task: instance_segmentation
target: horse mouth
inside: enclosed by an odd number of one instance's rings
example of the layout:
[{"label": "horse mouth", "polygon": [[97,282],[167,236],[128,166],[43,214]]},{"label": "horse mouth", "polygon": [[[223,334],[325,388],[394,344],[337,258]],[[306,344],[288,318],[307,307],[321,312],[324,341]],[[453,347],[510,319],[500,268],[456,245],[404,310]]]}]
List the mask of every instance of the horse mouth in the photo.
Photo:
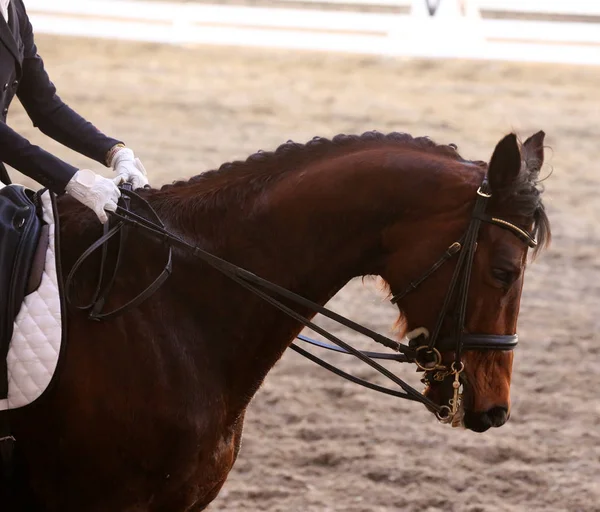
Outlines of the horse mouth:
[{"label": "horse mouth", "polygon": [[[449,375],[441,381],[437,381],[430,379],[425,379],[425,387],[423,394],[437,405],[441,407],[448,407],[452,410],[451,402],[454,397],[454,390],[453,385],[454,379],[454,375]],[[444,423],[448,423],[454,428],[462,427],[463,428],[469,428],[465,424],[465,395],[468,385],[465,381],[461,379],[461,388],[459,388],[458,406],[454,414],[450,412],[449,416],[442,419],[438,418]],[[435,414],[437,412],[428,407],[431,412]]]},{"label": "horse mouth", "polygon": [[[483,433],[491,428],[497,428],[505,424],[510,417],[510,412],[508,407],[502,405],[493,407],[485,411],[475,411],[472,407],[473,399],[471,389],[467,381],[461,381],[461,385],[458,404],[456,411],[441,419],[437,415],[441,422],[449,424],[454,428],[459,427],[479,433]],[[452,410],[450,402],[453,398],[453,390],[452,383],[454,379],[451,375],[440,382],[435,381],[426,383],[426,387],[423,394],[437,405],[441,407],[445,406]],[[429,410],[435,414],[437,412],[429,408]],[[449,410],[444,408],[446,413]]]}]

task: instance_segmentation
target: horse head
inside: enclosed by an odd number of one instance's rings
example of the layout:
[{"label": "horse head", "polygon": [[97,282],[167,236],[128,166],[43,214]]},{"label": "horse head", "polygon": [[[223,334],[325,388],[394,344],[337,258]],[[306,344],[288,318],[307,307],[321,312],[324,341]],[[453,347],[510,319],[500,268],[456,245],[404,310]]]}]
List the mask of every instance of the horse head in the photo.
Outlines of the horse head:
[{"label": "horse head", "polygon": [[[407,231],[406,225],[391,227],[385,237],[387,257],[382,275],[394,293],[407,332],[425,333],[425,338],[435,334],[437,343],[427,345],[427,338],[420,344],[431,357],[420,366],[425,371],[426,395],[440,406],[458,397],[453,388],[463,388],[459,412],[452,421],[478,432],[503,425],[510,415],[510,388],[513,358],[512,346],[516,343],[516,330],[528,250],[532,246],[535,254],[550,241],[550,229],[541,199],[539,174],[543,161],[543,132],[538,132],[520,146],[514,134],[507,135],[498,143],[488,164],[474,162],[479,171],[439,173],[439,186],[432,187],[424,209],[417,208],[414,226]],[[470,250],[464,234],[473,226],[477,222],[476,236],[472,240],[472,259],[465,269],[457,270],[460,261],[453,253]],[[479,201],[486,201],[485,212],[476,213]],[[426,277],[422,282],[414,283],[414,277],[424,273]],[[408,257],[405,243],[407,236],[412,242]],[[464,290],[464,302],[460,298],[460,290]],[[454,294],[448,291],[454,281]]]}]

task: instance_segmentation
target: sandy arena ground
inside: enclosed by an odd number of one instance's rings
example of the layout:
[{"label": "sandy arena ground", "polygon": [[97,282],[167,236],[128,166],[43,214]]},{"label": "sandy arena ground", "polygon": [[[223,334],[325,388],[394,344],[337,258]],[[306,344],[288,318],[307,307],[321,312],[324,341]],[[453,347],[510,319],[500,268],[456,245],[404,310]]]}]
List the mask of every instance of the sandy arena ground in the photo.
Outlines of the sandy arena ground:
[{"label": "sandy arena ground", "polygon": [[[505,511],[600,511],[600,168],[600,68],[472,62],[408,61],[399,59],[205,47],[176,47],[39,36],[38,45],[62,97],[106,133],[124,139],[143,160],[155,185],[190,176],[261,149],[270,150],[289,138],[302,143],[317,135],[330,137],[338,133],[359,133],[372,129],[428,135],[439,143],[456,143],[464,157],[487,160],[497,140],[513,129],[525,138],[541,128],[547,132],[546,173],[554,172],[547,182],[546,202],[554,231],[554,245],[527,271],[514,372],[512,418],[506,426],[481,435],[441,425],[420,405],[385,396],[348,384],[290,351],[275,368],[250,407],[241,456],[211,511],[343,511],[347,512],[434,511],[496,512]],[[352,283],[331,302],[335,309],[388,335],[396,314],[373,284]],[[19,106],[14,105],[8,123],[39,144],[76,165],[100,167],[53,142],[35,130]],[[352,360],[345,365],[361,377],[372,377],[371,372]],[[409,368],[396,369],[417,386],[417,375]]]}]

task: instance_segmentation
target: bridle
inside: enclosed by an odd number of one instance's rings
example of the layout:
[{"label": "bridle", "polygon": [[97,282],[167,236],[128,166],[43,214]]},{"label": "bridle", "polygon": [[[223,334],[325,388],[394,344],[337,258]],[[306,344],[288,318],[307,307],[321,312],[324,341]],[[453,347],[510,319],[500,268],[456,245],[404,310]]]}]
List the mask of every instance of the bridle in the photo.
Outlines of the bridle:
[{"label": "bridle", "polygon": [[[460,253],[457,264],[433,330],[429,337],[427,331],[412,340],[416,350],[415,362],[420,369],[426,372],[425,381],[434,380],[440,382],[450,375],[454,375],[454,395],[449,403],[450,407],[449,416],[453,417],[458,410],[459,402],[460,375],[465,368],[461,358],[463,350],[513,350],[518,342],[517,334],[507,335],[472,334],[465,332],[465,323],[469,286],[480,227],[482,222],[490,223],[510,231],[532,248],[537,247],[537,241],[531,234],[508,221],[491,216],[485,213],[488,202],[492,196],[486,176],[477,191],[477,198],[467,230],[459,240],[451,244],[443,255],[418,279],[412,282],[404,291],[393,296],[390,301],[395,305],[408,294],[415,289],[456,254]],[[452,336],[440,339],[440,332],[453,300],[455,300],[455,318]],[[449,368],[442,364],[442,352],[454,350],[454,359]]]},{"label": "bridle", "polygon": [[[487,203],[491,196],[487,179],[485,179],[477,191],[476,203],[467,230],[459,240],[451,244],[441,258],[418,279],[414,281],[402,292],[394,295],[391,299],[392,304],[397,303],[421,284],[445,263],[458,253],[460,255],[432,334],[428,338],[426,343],[419,346],[417,351],[429,356],[429,362],[425,357],[417,358],[417,364],[424,370],[428,370],[433,366],[441,365],[441,351],[453,350],[455,354],[455,362],[458,366],[461,361],[461,351],[471,349],[510,350],[518,344],[518,335],[490,335],[465,333],[465,322],[468,293],[473,263],[481,222],[490,223],[511,231],[532,248],[537,246],[537,242],[533,236],[512,223],[485,214]],[[456,311],[453,336],[443,338],[439,337],[444,320],[456,295]]]},{"label": "bridle", "polygon": [[[301,296],[193,245],[168,231],[149,203],[126,185],[121,187],[122,195],[117,211],[111,214],[111,226],[104,224],[104,234],[81,255],[71,269],[66,281],[67,301],[75,308],[88,311],[88,318],[99,321],[119,315],[131,308],[137,306],[153,294],[172,273],[172,246],[182,247],[201,260],[287,315],[332,342],[334,346],[300,335],[298,339],[323,348],[353,355],[367,364],[399,386],[401,391],[377,385],[349,374],[292,343],[290,348],[336,374],[360,385],[394,396],[420,402],[434,412],[440,421],[449,422],[457,415],[460,399],[460,375],[465,368],[460,356],[464,350],[513,350],[518,341],[517,335],[497,335],[464,333],[464,328],[470,279],[481,222],[487,222],[509,230],[532,248],[538,244],[532,235],[508,221],[487,215],[484,211],[491,196],[487,176],[477,191],[477,198],[467,231],[418,279],[410,284],[404,292],[393,295],[391,302],[395,304],[416,288],[453,256],[460,253],[444,302],[431,335],[423,327],[412,331],[400,342],[390,339]],[[108,313],[101,312],[113,285],[121,260],[121,251],[127,237],[128,227],[139,229],[143,233],[162,241],[168,249],[168,260],[163,270],[153,283],[132,300]],[[426,379],[443,380],[450,375],[454,376],[454,394],[448,405],[438,405],[374,360],[384,359],[402,362],[414,362],[426,374]],[[354,348],[282,302],[282,299],[326,317],[393,350],[396,353],[363,352]],[[90,303],[83,306],[74,305],[69,293],[76,272],[87,258],[99,248],[103,248],[98,283]],[[442,324],[453,301],[458,309],[452,337],[439,338]],[[112,273],[107,278],[106,267],[108,240],[120,233],[120,242]],[[454,350],[456,356],[450,367],[442,365],[442,352]],[[141,204],[145,211],[145,217],[130,210],[129,204],[132,199]]]}]

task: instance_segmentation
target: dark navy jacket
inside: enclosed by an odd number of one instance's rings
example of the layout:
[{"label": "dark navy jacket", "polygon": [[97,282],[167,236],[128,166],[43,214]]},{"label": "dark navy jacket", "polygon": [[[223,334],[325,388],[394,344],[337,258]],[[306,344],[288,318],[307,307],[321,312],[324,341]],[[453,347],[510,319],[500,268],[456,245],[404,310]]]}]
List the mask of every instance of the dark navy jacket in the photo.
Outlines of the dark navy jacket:
[{"label": "dark navy jacket", "polygon": [[[56,193],[61,193],[77,169],[29,142],[9,127],[6,123],[8,108],[13,98],[17,96],[34,124],[45,134],[66,146],[105,165],[105,158],[108,150],[120,141],[108,137],[71,109],[57,96],[55,88],[47,74],[34,42],[34,35],[22,0],[11,0],[9,7],[9,19],[8,24],[0,14],[0,161],[8,164]],[[6,169],[0,169],[0,179],[4,174]]]}]

